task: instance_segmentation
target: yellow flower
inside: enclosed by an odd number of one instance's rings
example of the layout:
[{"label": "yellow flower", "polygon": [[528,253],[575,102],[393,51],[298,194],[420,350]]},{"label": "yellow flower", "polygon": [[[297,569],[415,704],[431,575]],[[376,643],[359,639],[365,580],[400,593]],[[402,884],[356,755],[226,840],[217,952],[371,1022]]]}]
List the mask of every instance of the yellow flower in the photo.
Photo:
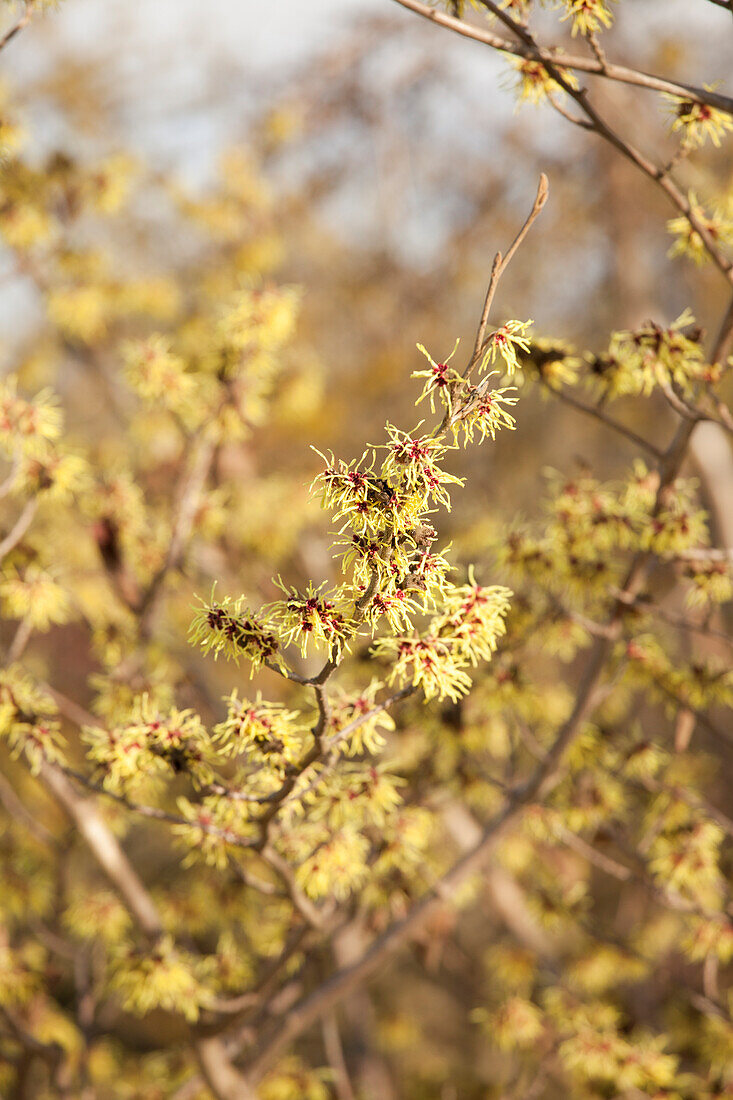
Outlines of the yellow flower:
[{"label": "yellow flower", "polygon": [[297,868],[296,881],[309,897],[314,900],[331,896],[343,901],[362,885],[368,874],[366,863],[370,845],[366,837],[352,828],[342,829],[323,844]]},{"label": "yellow flower", "polygon": [[608,0],[564,0],[566,12],[562,20],[573,19],[571,35],[574,37],[578,34],[586,35],[593,34],[612,25],[613,15],[607,5]]},{"label": "yellow flower", "polygon": [[517,350],[528,353],[530,349],[529,339],[526,333],[534,322],[530,320],[525,322],[516,320],[510,320],[489,335],[485,351],[480,364],[480,370],[484,371],[488,365],[494,365],[498,356],[502,360],[508,374],[513,374],[520,364],[518,359]]},{"label": "yellow flower", "polygon": [[[509,56],[510,63],[516,71],[517,75],[515,86],[518,93],[518,106],[526,102],[536,105],[540,104],[553,94],[564,93],[565,89],[548,71],[541,62],[525,58]],[[578,83],[573,74],[569,70],[558,67],[558,71],[566,83],[574,89],[578,89]]]},{"label": "yellow flower", "polygon": [[75,894],[62,916],[63,923],[73,934],[81,939],[99,939],[112,944],[120,942],[131,927],[131,920],[129,914],[116,895],[108,890],[85,890]]},{"label": "yellow flower", "polygon": [[218,742],[223,753],[233,756],[240,755],[248,756],[258,764],[281,772],[297,760],[303,746],[304,725],[298,722],[300,712],[288,710],[280,704],[264,702],[259,692],[253,702],[239,698],[236,689],[227,699],[227,719],[214,728],[214,740]]},{"label": "yellow flower", "polygon": [[38,203],[31,200],[19,199],[7,199],[0,209],[0,231],[10,247],[22,251],[30,249],[34,245],[47,241],[52,235],[54,224],[52,219]]},{"label": "yellow flower", "polygon": [[132,389],[147,403],[161,403],[174,411],[185,412],[196,392],[196,382],[194,376],[186,371],[186,363],[180,356],[171,351],[171,339],[155,334],[144,341],[128,344],[124,350],[126,380]]},{"label": "yellow flower", "polygon": [[[733,117],[705,103],[700,103],[685,97],[664,93],[664,98],[671,104],[672,114],[671,131],[681,133],[683,142],[692,147],[701,147],[709,138],[717,149],[721,146],[722,138],[733,129]],[[706,85],[706,90],[713,91],[713,87]]]},{"label": "yellow flower", "polygon": [[[710,254],[703,238],[685,214],[667,221],[667,230],[677,238],[668,253],[669,257],[686,256],[699,266],[709,261]],[[689,201],[691,212],[696,221],[707,233],[716,245],[726,245],[733,244],[733,221],[722,207],[714,207],[710,213],[701,206],[694,192],[689,192]]]},{"label": "yellow flower", "polygon": [[109,981],[111,989],[120,994],[124,1009],[139,1015],[145,1015],[157,1008],[181,1014],[191,1023],[197,1020],[201,1010],[211,1001],[211,995],[203,984],[203,980],[212,969],[211,962],[178,948],[170,936],[163,936],[153,949],[146,948],[140,951],[128,946],[120,949],[111,966]]},{"label": "yellow flower", "polygon": [[459,342],[457,339],[453,349],[444,362],[436,363],[421,343],[417,345],[418,349],[425,357],[430,365],[427,369],[412,372],[411,378],[425,378],[423,392],[414,404],[419,405],[425,398],[429,396],[431,411],[435,413],[435,399],[436,393],[445,406],[450,410],[452,406],[451,393],[453,387],[461,382],[461,376],[455,369],[448,366],[458,347]]},{"label": "yellow flower", "polygon": [[36,631],[45,632],[53,625],[62,624],[68,621],[71,615],[71,606],[68,592],[47,571],[32,562],[22,574],[14,569],[5,573],[0,580],[0,596],[4,602],[6,614],[10,617],[27,621]]},{"label": "yellow flower", "polygon": [[505,1000],[500,1009],[487,1019],[487,1025],[498,1047],[504,1050],[526,1049],[532,1047],[542,1035],[544,1031],[543,1015],[540,1009],[530,1001],[518,996]]}]

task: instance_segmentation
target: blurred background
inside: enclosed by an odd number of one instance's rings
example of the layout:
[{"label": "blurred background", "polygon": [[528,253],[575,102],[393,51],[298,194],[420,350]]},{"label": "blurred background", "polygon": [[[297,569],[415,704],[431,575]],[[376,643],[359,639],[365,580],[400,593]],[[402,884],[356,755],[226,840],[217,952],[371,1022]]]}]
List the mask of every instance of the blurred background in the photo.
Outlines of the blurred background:
[{"label": "blurred background", "polygon": [[[47,268],[77,291],[100,282],[95,256],[105,254],[107,295],[144,286],[147,314],[82,300],[48,337],[48,276],[42,264],[3,245],[0,251],[0,360],[3,371],[17,368],[31,393],[51,382],[62,394],[72,434],[101,465],[133,451],[151,517],[140,543],[159,534],[154,504],[169,507],[186,437],[153,408],[128,419],[130,395],[119,386],[123,340],[168,327],[185,343],[200,301],[229,295],[237,280],[298,286],[303,300],[295,339],[285,348],[276,397],[259,426],[220,459],[221,493],[218,518],[202,511],[188,589],[181,585],[162,631],[179,647],[181,699],[210,721],[232,681],[231,669],[193,654],[185,643],[193,592],[208,594],[213,579],[256,604],[273,599],[272,573],[280,572],[294,585],[333,574],[329,530],[306,492],[319,463],[309,444],[350,459],[381,438],[385,418],[407,429],[416,423],[418,340],[441,362],[461,337],[461,349],[471,349],[494,253],[510,243],[532,204],[540,171],[550,178],[550,202],[500,285],[493,320],[534,318],[536,335],[564,339],[580,350],[604,351],[611,331],[651,318],[668,324],[690,306],[703,328],[714,332],[727,304],[725,283],[714,269],[670,260],[665,197],[614,153],[546,108],[517,107],[514,70],[496,53],[426,23],[389,0],[206,0],[155,0],[66,0],[59,9],[37,19],[1,54],[6,93],[27,132],[27,159],[59,186],[54,215],[60,229]],[[501,433],[496,443],[458,452],[451,467],[470,480],[470,489],[454,495],[454,512],[440,517],[441,546],[452,537],[463,560],[482,557],[491,534],[509,519],[540,514],[548,468],[612,477],[627,469],[637,452],[633,445],[528,386],[517,409],[518,431]],[[609,53],[625,63],[699,84],[731,79],[733,51],[730,13],[704,0],[624,0],[607,41]],[[463,1051],[466,1030],[434,988],[422,1007],[434,1044],[414,1045],[409,1000],[423,988],[415,976],[410,988],[388,988],[394,1010],[381,1038],[418,1078],[439,1081],[442,1059]],[[91,646],[84,626],[74,621],[48,634],[32,656],[74,700],[95,708],[92,686],[101,663],[115,667],[112,630]],[[594,100],[630,140],[663,163],[677,147],[668,135],[669,105],[654,93],[590,82]],[[78,219],[65,175],[69,163],[102,164],[128,157],[133,184],[120,217]],[[680,181],[706,199],[731,195],[733,164],[730,141],[719,150],[709,144],[680,167]],[[618,403],[615,413],[661,446],[672,435],[672,416],[661,398]],[[170,854],[144,840],[137,850],[151,876]],[[85,538],[105,549],[98,529],[86,519]],[[494,580],[492,561],[482,563],[482,581]],[[711,500],[713,525],[725,522]]]}]

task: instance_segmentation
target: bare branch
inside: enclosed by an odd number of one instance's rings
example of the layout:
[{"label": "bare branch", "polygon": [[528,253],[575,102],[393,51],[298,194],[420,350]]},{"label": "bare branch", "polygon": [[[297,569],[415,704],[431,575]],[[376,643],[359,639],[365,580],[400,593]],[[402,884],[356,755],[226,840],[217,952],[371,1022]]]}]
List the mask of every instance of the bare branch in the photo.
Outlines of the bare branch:
[{"label": "bare branch", "polygon": [[[531,46],[523,42],[517,43],[437,10],[419,0],[395,0],[402,6],[441,26],[500,51],[519,57],[576,71],[604,77],[610,80],[640,87],[653,91],[675,95],[697,103],[705,103],[733,116],[733,98],[704,88],[677,82],[638,70],[578,55],[571,55],[554,49]],[[721,0],[712,0],[726,6]]]},{"label": "bare branch", "polygon": [[560,390],[548,384],[545,380],[541,378],[542,383],[547,389],[551,393],[562,401],[578,411],[597,420],[614,431],[622,435],[637,446],[651,454],[657,459],[661,459],[662,451],[648,440],[638,434],[621,422],[613,418],[598,406],[585,403],[566,390]]},{"label": "bare branch", "polygon": [[531,211],[505,255],[499,252],[495,255],[481,319],[477,333],[471,364],[478,359],[483,347],[490,312],[497,286],[500,279],[519,247],[527,235],[532,225],[541,212],[547,200],[549,192],[549,183],[546,175],[542,173],[539,180],[538,189]]},{"label": "bare branch", "polygon": [[126,796],[107,789],[102,785],[94,782],[82,773],[59,765],[66,777],[74,780],[90,791],[109,798],[123,805],[131,812],[143,817],[181,826],[193,826],[208,835],[217,836],[233,847],[252,849],[256,845],[249,839],[240,837],[232,831],[202,822],[191,822],[183,817],[155,807],[133,802]]},{"label": "bare branch", "polygon": [[38,505],[38,499],[35,497],[28,500],[16,522],[10,531],[0,543],[0,561],[9,554],[22,539],[33,521]]},{"label": "bare branch", "polygon": [[30,0],[26,5],[25,12],[14,26],[10,28],[0,40],[0,51],[11,41],[30,23],[33,16],[34,5],[33,0]]}]

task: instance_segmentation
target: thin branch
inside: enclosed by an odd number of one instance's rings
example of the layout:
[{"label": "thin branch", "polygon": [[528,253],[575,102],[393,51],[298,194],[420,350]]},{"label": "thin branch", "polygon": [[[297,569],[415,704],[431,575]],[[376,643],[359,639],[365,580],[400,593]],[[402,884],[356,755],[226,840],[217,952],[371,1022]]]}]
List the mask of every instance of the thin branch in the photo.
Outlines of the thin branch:
[{"label": "thin branch", "polygon": [[[318,718],[311,732],[313,745],[296,770],[286,776],[279,789],[267,798],[268,807],[257,820],[260,830],[260,836],[252,845],[257,851],[262,851],[268,843],[270,828],[282,805],[295,788],[299,779],[310,766],[323,760],[328,749],[357,729],[372,717],[380,713],[396,702],[412,693],[413,688],[403,688],[366,713],[357,717],[328,741],[323,740],[330,718],[330,708],[325,690],[325,683],[340,664],[340,660],[331,656],[316,675],[306,683],[314,689],[318,711]],[[356,622],[363,621],[365,609],[371,599],[377,583],[377,575],[375,570],[366,591],[356,604]]]},{"label": "thin branch", "polygon": [[264,660],[264,666],[286,679],[301,685],[307,685],[311,683],[311,679],[302,676],[286,666],[276,664],[269,660]]},{"label": "thin branch", "polygon": [[550,91],[547,91],[547,98],[557,113],[577,127],[590,131],[594,128],[592,123],[587,120],[572,114],[564,105],[559,98]]},{"label": "thin branch", "polygon": [[[505,255],[499,251],[495,255],[481,317],[477,331],[473,352],[462,374],[462,379],[468,379],[474,367],[484,353],[492,336],[486,333],[491,308],[499,280],[519,247],[527,235],[532,225],[541,212],[547,200],[549,192],[549,183],[546,175],[541,173],[536,196],[529,214]],[[440,423],[433,432],[434,438],[440,438],[449,426],[455,425],[469,409],[477,391],[474,391],[474,396],[457,409],[452,409],[449,404]]]},{"label": "thin branch", "polygon": [[400,5],[438,25],[504,53],[530,60],[603,77],[615,81],[681,97],[696,103],[704,103],[733,116],[733,98],[704,88],[677,82],[638,70],[592,58],[569,54],[550,48],[531,46],[523,42],[517,43],[489,31],[479,28],[433,8],[419,0],[396,0]]},{"label": "thin branch", "polygon": [[636,606],[642,614],[650,614],[678,629],[733,646],[733,638],[721,630],[717,630],[711,627],[691,622],[683,616],[675,615],[655,605],[636,601]]},{"label": "thin branch", "polygon": [[549,384],[540,375],[540,380],[547,390],[562,401],[578,411],[597,420],[635,444],[635,445],[653,455],[657,460],[661,459],[663,452],[648,440],[638,434],[621,422],[613,418],[600,407],[595,405],[587,404],[567,391],[557,389]]},{"label": "thin branch", "polygon": [[679,414],[682,418],[692,421],[700,421],[708,419],[706,415],[692,408],[677,395],[670,384],[666,382],[659,371],[657,380],[660,390],[671,408]]},{"label": "thin branch", "polygon": [[20,466],[20,458],[17,453],[12,460],[10,470],[8,474],[0,485],[0,499],[4,498],[13,488]]},{"label": "thin branch", "polygon": [[589,45],[600,67],[600,74],[606,75],[608,66],[608,62],[604,51],[595,32],[589,32],[586,37]]},{"label": "thin branch", "polygon": [[328,748],[334,748],[368,721],[382,713],[397,703],[408,697],[415,692],[415,688],[411,686],[406,686],[395,692],[363,714],[355,718],[333,734],[327,741]]},{"label": "thin branch", "polygon": [[216,836],[234,847],[252,849],[257,845],[250,839],[241,837],[232,831],[198,821],[191,821],[186,818],[155,807],[133,802],[125,795],[109,790],[102,785],[94,782],[83,774],[67,767],[58,766],[68,778],[77,782],[91,792],[107,797],[125,806],[129,811],[145,818],[162,821],[169,824],[197,829],[206,834]]},{"label": "thin branch", "polygon": [[626,866],[600,852],[591,844],[577,834],[561,826],[558,830],[558,835],[565,845],[603,872],[620,881],[628,881],[634,877],[634,872]]},{"label": "thin branch", "polygon": [[322,758],[321,766],[311,782],[302,790],[296,789],[283,801],[283,805],[295,798],[302,799],[315,789],[325,776],[331,772],[339,758],[338,749],[339,744],[373,717],[383,712],[396,703],[414,694],[416,690],[413,686],[407,686],[394,693],[380,704],[352,721],[332,735],[326,742],[326,747],[331,751]]},{"label": "thin branch", "polygon": [[326,915],[315,906],[307,897],[301,889],[289,864],[277,851],[270,846],[266,846],[260,853],[261,858],[274,870],[283,883],[294,906],[309,926],[320,931],[324,930],[326,926]]},{"label": "thin branch", "polygon": [[[301,798],[314,787],[337,759],[337,755],[334,751],[340,743],[370,720],[387,710],[398,702],[408,697],[415,692],[415,687],[409,686],[398,690],[368,711],[358,716],[330,736],[322,748],[331,750],[328,755],[323,754],[319,758],[323,765],[317,776],[305,790],[295,791],[289,786],[287,790],[282,786],[268,795],[256,796],[241,791],[230,789],[220,784],[211,784],[207,790],[233,801],[251,802],[263,805],[270,803],[284,804],[293,794]],[[307,767],[320,761],[313,758],[308,765],[304,764],[299,767],[298,778],[303,776]]]},{"label": "thin branch", "polygon": [[281,897],[286,896],[274,884],[253,875],[239,863],[236,861],[232,861],[232,867],[234,872],[243,885],[263,894],[270,896]]},{"label": "thin branch", "polygon": [[658,382],[662,394],[673,409],[682,417],[692,421],[712,423],[728,434],[733,435],[733,416],[725,403],[720,399],[714,399],[717,410],[718,416],[709,411],[691,405],[687,402],[675,391],[673,387],[660,376]]},{"label": "thin branch", "polygon": [[336,1013],[331,1013],[324,1017],[322,1024],[322,1031],[325,1051],[329,1066],[334,1074],[334,1085],[338,1100],[356,1100],[356,1094],[350,1080],[339,1029]]},{"label": "thin branch", "polygon": [[47,683],[42,685],[42,690],[53,698],[60,714],[79,727],[99,725],[99,718],[71,699]]},{"label": "thin branch", "polygon": [[181,564],[193,527],[196,514],[215,454],[215,445],[205,437],[200,437],[194,449],[180,485],[174,523],[165,560],[153,578],[142,599],[139,611],[139,633],[144,639],[149,633],[155,609],[165,580],[170,571]]},{"label": "thin branch", "polygon": [[472,365],[476,362],[483,347],[490,310],[497,284],[503,268],[503,259],[501,251],[495,254],[481,319],[477,332],[473,353],[469,365],[464,373],[464,377],[466,377]]},{"label": "thin branch", "polygon": [[26,9],[23,15],[13,27],[8,30],[0,40],[0,51],[18,34],[30,23],[33,16],[33,11],[34,5],[32,1],[26,4]]},{"label": "thin branch", "polygon": [[27,501],[21,513],[16,522],[10,531],[0,543],[0,561],[9,554],[22,539],[33,521],[38,504],[38,499],[35,497]]},{"label": "thin branch", "polygon": [[12,664],[20,659],[30,639],[33,632],[33,625],[31,617],[27,617],[19,623],[7,654],[7,663]]}]

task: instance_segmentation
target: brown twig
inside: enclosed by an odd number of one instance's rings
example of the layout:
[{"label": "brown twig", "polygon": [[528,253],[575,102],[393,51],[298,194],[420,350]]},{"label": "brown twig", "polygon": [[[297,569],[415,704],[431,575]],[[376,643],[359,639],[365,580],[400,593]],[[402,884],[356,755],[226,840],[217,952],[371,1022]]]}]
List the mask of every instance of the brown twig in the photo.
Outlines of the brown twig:
[{"label": "brown twig", "polygon": [[642,614],[649,614],[678,629],[733,646],[733,638],[721,630],[717,630],[709,626],[692,622],[683,616],[674,614],[651,603],[637,601],[633,606]]},{"label": "brown twig", "polygon": [[25,650],[33,632],[33,624],[30,617],[26,617],[19,623],[8,651],[7,658],[7,662],[11,664],[19,660]]},{"label": "brown twig", "polygon": [[20,465],[20,457],[17,453],[13,458],[10,465],[10,469],[7,475],[0,485],[0,499],[3,499],[12,489],[19,471]]},{"label": "brown twig", "polygon": [[343,1048],[337,1017],[335,1013],[330,1013],[323,1018],[322,1029],[324,1048],[329,1066],[334,1074],[334,1084],[338,1100],[356,1100],[356,1094],[350,1080]]},{"label": "brown twig", "polygon": [[541,212],[547,200],[549,192],[549,186],[547,177],[543,172],[540,176],[537,192],[532,208],[528,216],[505,255],[498,251],[495,256],[480,322],[478,329],[471,362],[473,364],[478,358],[483,347],[490,312],[498,283],[519,247],[527,235],[532,225]]},{"label": "brown twig", "polygon": [[70,780],[59,766],[43,760],[39,773],[43,782],[72,820],[79,833],[114,886],[138,925],[145,935],[154,940],[162,934],[163,928],[159,915],[151,898],[123,851],[117,840],[104,822],[91,800],[82,798],[76,793]]},{"label": "brown twig", "polygon": [[307,897],[298,885],[290,865],[275,849],[268,845],[260,853],[261,858],[272,868],[282,881],[295,908],[300,914],[308,925],[320,931],[325,929],[327,915],[316,907]]},{"label": "brown twig", "polygon": [[34,7],[33,0],[29,0],[24,13],[15,25],[8,30],[0,40],[0,51],[21,32],[30,22],[33,16],[33,9]]},{"label": "brown twig", "polygon": [[53,834],[49,831],[36,814],[31,813],[25,806],[11,784],[1,772],[0,774],[0,802],[8,814],[14,818],[25,828],[41,843],[52,848],[56,848],[57,842]]},{"label": "brown twig", "polygon": [[13,550],[25,535],[33,520],[38,506],[38,499],[34,497],[27,501],[17,520],[9,532],[0,542],[0,561]]},{"label": "brown twig", "polygon": [[548,391],[565,403],[576,410],[599,421],[612,430],[620,434],[640,448],[653,455],[657,460],[661,459],[663,452],[648,440],[638,434],[621,422],[613,418],[600,407],[596,405],[587,404],[566,390],[561,390],[552,386],[540,377],[542,383]]},{"label": "brown twig", "polygon": [[133,813],[146,818],[160,821],[173,825],[198,829],[203,833],[217,837],[234,847],[248,849],[254,848],[255,844],[251,839],[241,837],[232,831],[195,820],[191,821],[186,818],[155,807],[133,802],[127,796],[108,789],[93,781],[83,774],[70,768],[59,765],[59,769],[70,779],[78,783],[93,793],[101,795],[117,802]]},{"label": "brown twig", "polygon": [[[733,98],[704,88],[677,82],[638,70],[607,62],[603,63],[598,59],[569,54],[553,49],[505,39],[490,31],[479,28],[431,7],[420,0],[396,0],[400,5],[438,25],[504,53],[530,60],[603,77],[610,80],[644,88],[652,91],[671,94],[698,103],[704,103],[733,116]],[[723,0],[711,0],[715,3]]]}]

